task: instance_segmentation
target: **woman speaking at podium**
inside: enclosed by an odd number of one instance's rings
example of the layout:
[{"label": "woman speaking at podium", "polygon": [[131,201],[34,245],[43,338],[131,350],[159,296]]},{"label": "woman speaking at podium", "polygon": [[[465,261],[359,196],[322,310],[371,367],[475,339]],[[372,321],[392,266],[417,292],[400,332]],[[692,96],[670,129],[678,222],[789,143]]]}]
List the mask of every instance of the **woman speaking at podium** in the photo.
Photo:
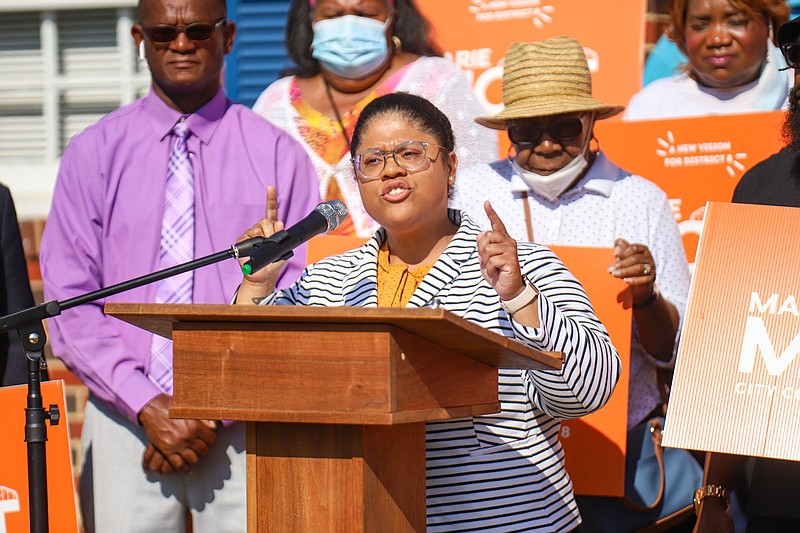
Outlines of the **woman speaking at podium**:
[{"label": "woman speaking at podium", "polygon": [[[561,420],[583,416],[602,407],[611,395],[621,370],[618,355],[579,282],[549,249],[533,243],[515,243],[488,202],[484,207],[493,229],[483,232],[462,212],[447,208],[458,166],[452,129],[446,116],[426,99],[405,93],[392,93],[378,98],[365,107],[355,127],[350,154],[364,208],[381,226],[363,247],[311,264],[296,283],[283,291],[273,291],[282,264],[276,263],[244,277],[236,298],[238,304],[381,307],[423,307],[437,305],[490,330],[541,351],[563,351],[566,360],[560,370],[499,369],[500,413],[426,424],[427,531],[572,531],[580,521],[558,436]],[[272,235],[284,227],[276,218],[277,199],[274,190],[268,192],[268,215],[240,238]]]}]

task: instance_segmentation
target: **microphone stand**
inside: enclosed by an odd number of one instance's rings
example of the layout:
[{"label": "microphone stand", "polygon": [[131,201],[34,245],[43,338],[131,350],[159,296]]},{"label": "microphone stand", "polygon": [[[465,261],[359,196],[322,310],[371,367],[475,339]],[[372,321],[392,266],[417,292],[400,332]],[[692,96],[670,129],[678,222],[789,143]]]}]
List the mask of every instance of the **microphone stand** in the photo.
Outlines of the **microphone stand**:
[{"label": "microphone stand", "polygon": [[255,237],[234,245],[230,249],[158,271],[62,301],[52,300],[0,318],[0,332],[17,329],[27,360],[27,383],[28,389],[26,413],[25,436],[27,448],[28,482],[30,513],[30,533],[48,533],[49,529],[46,461],[47,421],[54,426],[59,424],[60,415],[57,405],[53,404],[45,411],[41,395],[41,371],[44,367],[43,356],[46,336],[43,324],[44,319],[57,316],[63,311],[71,308],[225,260],[231,257],[249,257],[260,245],[272,241],[263,237]]}]

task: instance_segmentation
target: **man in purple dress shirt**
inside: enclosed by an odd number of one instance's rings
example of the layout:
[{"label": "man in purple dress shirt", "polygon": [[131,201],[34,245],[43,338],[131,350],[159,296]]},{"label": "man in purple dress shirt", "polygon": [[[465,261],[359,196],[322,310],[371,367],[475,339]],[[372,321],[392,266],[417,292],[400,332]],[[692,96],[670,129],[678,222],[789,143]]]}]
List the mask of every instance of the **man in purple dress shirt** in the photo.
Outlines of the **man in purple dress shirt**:
[{"label": "man in purple dress shirt", "polygon": [[[277,211],[288,226],[306,216],[320,201],[314,170],[304,151],[290,137],[244,107],[227,99],[219,83],[224,57],[234,44],[235,24],[226,20],[226,0],[140,0],[132,35],[152,74],[152,89],[147,96],[113,112],[72,139],[63,156],[42,244],[41,259],[46,298],[62,300],[158,270],[168,162],[174,141],[172,128],[183,116],[191,132],[187,142],[194,185],[194,257],[200,257],[229,248],[252,222],[263,217],[267,186],[274,186],[281,200]],[[91,389],[81,438],[85,455],[81,473],[81,506],[87,532],[184,532],[187,514],[191,511],[194,532],[246,531],[243,425],[191,420],[170,420],[167,413],[172,399],[148,377],[152,337],[148,333],[103,314],[103,301],[66,311],[49,322],[53,351]],[[194,271],[193,303],[229,303],[241,278],[238,262],[230,260]],[[110,301],[155,302],[156,285],[149,285],[106,299]],[[306,260],[302,250],[290,262],[283,276],[283,286],[297,278]]]}]

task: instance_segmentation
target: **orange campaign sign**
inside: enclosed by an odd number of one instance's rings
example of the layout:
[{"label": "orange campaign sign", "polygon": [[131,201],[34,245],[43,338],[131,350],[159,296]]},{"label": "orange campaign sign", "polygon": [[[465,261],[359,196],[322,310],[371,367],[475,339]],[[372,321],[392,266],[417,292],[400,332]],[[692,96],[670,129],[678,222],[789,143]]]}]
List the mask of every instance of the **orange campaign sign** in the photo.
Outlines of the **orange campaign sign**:
[{"label": "orange campaign sign", "polygon": [[641,87],[644,53],[645,18],[646,4],[645,0],[608,0],[589,2],[570,0],[442,0],[418,2],[419,9],[431,23],[435,42],[472,80],[474,92],[490,113],[498,112],[502,102],[502,62],[507,49],[513,42],[530,42],[560,36],[573,36],[584,46],[592,76],[594,96],[610,103],[624,105]]},{"label": "orange campaign sign", "polygon": [[798,309],[798,283],[795,275],[800,258],[796,235],[800,222],[800,209],[753,205],[710,203],[706,211],[705,226],[700,240],[665,426],[664,446],[800,461],[800,360],[800,313]]},{"label": "orange campaign sign", "polygon": [[622,372],[618,383],[608,403],[601,410],[581,418],[562,422],[560,439],[565,451],[566,468],[573,482],[574,489],[577,494],[604,496],[623,496],[626,445],[630,348],[632,322],[630,292],[626,283],[607,272],[607,267],[614,263],[613,249],[599,248],[549,246],[584,286],[597,315],[605,326],[622,360]]},{"label": "orange campaign sign", "polygon": [[781,129],[784,113],[780,111],[679,119],[626,122],[599,121],[595,127],[595,134],[603,150],[613,162],[626,170],[642,176],[659,185],[668,195],[682,235],[688,260],[693,264],[698,239],[703,226],[702,211],[708,201],[730,201],[735,187],[744,172],[757,163],[782,149]]},{"label": "orange campaign sign", "polygon": [[[30,504],[28,491],[27,448],[25,441],[25,409],[27,402],[27,385],[0,388],[0,425],[3,429],[3,437],[0,441],[0,532],[21,533],[30,531]],[[69,441],[63,380],[42,382],[41,386],[43,405],[57,404],[61,415],[60,423],[54,427],[48,422],[46,452],[49,532],[54,533],[78,533],[78,525]]]}]

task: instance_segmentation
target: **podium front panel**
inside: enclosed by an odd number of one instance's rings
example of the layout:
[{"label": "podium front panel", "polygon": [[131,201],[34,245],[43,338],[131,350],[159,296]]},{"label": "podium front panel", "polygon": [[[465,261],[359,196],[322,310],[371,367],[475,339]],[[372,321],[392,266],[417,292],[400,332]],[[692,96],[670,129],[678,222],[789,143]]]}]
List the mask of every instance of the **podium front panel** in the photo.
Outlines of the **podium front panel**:
[{"label": "podium front panel", "polygon": [[270,324],[235,323],[212,324],[176,323],[173,330],[175,380],[172,416],[257,421],[358,424],[385,424],[444,419],[497,412],[499,408],[497,370],[390,325]]}]

